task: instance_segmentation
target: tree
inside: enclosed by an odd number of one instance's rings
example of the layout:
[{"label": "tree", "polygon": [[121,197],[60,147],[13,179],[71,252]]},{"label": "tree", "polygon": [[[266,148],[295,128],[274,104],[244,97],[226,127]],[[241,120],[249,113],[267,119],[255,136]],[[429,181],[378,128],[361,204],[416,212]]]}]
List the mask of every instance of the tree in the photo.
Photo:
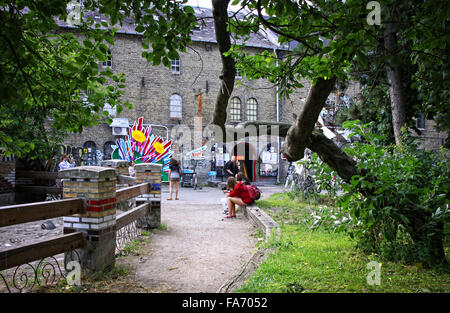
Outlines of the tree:
[{"label": "tree", "polygon": [[[113,72],[107,68],[102,70],[101,63],[107,61],[108,46],[114,45],[115,24],[122,22],[125,17],[133,17],[136,24],[135,30],[143,34],[143,57],[154,64],[170,65],[170,60],[178,57],[178,51],[184,51],[190,39],[190,30],[194,27],[195,19],[192,7],[183,7],[180,2],[158,0],[154,1],[111,1],[107,0],[83,1],[79,4],[64,0],[46,1],[0,1],[0,20],[2,24],[0,31],[0,50],[2,57],[0,61],[0,146],[5,154],[14,154],[18,157],[47,158],[52,155],[54,144],[62,141],[68,133],[79,133],[85,128],[103,121],[110,121],[110,116],[102,109],[106,103],[120,112],[123,107],[133,105],[121,99],[126,79],[123,74]],[[62,30],[57,24],[57,19],[66,20],[74,13],[79,13],[75,21],[77,26],[70,30]],[[106,16],[110,22],[97,22],[85,13],[95,11]],[[71,13],[67,11],[69,3],[80,10]]]},{"label": "tree", "polygon": [[235,61],[233,57],[226,54],[231,49],[231,44],[230,33],[228,27],[228,22],[229,18],[228,13],[228,7],[230,0],[212,0],[212,11],[214,19],[214,27],[222,64],[221,87],[216,98],[215,107],[212,124],[220,126],[224,135],[226,132],[225,125],[227,113],[227,108],[228,102],[234,87],[236,71],[235,66]]},{"label": "tree", "polygon": [[[402,3],[406,17],[395,18],[397,2],[387,1],[382,2],[383,11],[386,16],[385,25],[379,26],[367,24],[366,2],[361,0],[339,1],[299,1],[246,0],[232,2],[239,3],[255,14],[248,14],[246,21],[229,20],[229,28],[234,35],[244,39],[252,32],[256,32],[262,27],[278,34],[279,43],[296,43],[296,48],[280,57],[267,51],[251,56],[240,45],[233,45],[229,53],[237,60],[237,68],[249,78],[265,78],[281,87],[281,91],[288,95],[292,88],[302,87],[301,78],[309,78],[313,83],[306,101],[295,122],[286,133],[286,138],[282,151],[289,161],[294,161],[303,157],[305,146],[319,154],[320,158],[349,183],[356,174],[364,178],[364,183],[355,185],[364,197],[368,197],[376,191],[368,187],[377,178],[370,174],[370,169],[366,169],[340,149],[324,136],[314,130],[314,126],[328,96],[336,83],[350,79],[352,71],[356,65],[365,70],[369,69],[368,55],[376,54],[375,63],[376,67],[383,67],[386,72],[386,79],[390,87],[391,112],[396,142],[400,145],[400,128],[413,118],[414,106],[417,112],[417,98],[411,102],[407,101],[407,97],[419,94],[422,99],[437,99],[449,102],[439,97],[448,91],[439,81],[430,88],[423,88],[415,76],[426,74],[425,68],[433,70],[432,78],[445,76],[448,71],[441,53],[446,50],[446,42],[439,41],[438,35],[446,28],[448,9],[442,4],[431,4],[427,1]],[[405,225],[413,238],[417,240],[432,235],[431,233],[424,234],[421,225],[430,220],[433,213],[408,200],[409,206],[405,213],[409,222],[399,221]],[[441,103],[429,101],[420,108],[428,114],[435,112],[443,116],[448,113]],[[445,261],[441,243],[436,246],[428,246],[436,257],[433,262]],[[418,25],[425,25],[431,28],[419,40],[414,28]],[[437,47],[441,49],[434,58],[430,58],[429,51]],[[442,236],[442,224],[436,226],[436,232]],[[437,20],[437,25],[429,25],[432,20]],[[435,242],[442,242],[442,237],[436,237]],[[445,75],[437,70],[439,64]],[[402,32],[396,28],[401,23]],[[419,26],[423,31],[428,28]]]}]

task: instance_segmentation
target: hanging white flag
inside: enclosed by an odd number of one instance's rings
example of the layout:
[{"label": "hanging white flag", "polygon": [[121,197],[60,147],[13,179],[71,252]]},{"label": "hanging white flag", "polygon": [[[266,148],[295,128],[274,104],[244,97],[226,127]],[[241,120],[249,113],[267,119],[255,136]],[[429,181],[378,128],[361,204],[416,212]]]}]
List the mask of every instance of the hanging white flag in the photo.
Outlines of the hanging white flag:
[{"label": "hanging white flag", "polygon": [[321,125],[324,125],[324,123],[323,119],[321,115],[320,116],[319,114],[318,121]]},{"label": "hanging white flag", "polygon": [[322,129],[324,134],[328,139],[331,139],[337,136],[335,135],[337,134],[335,134],[329,129],[325,126],[324,125]]}]

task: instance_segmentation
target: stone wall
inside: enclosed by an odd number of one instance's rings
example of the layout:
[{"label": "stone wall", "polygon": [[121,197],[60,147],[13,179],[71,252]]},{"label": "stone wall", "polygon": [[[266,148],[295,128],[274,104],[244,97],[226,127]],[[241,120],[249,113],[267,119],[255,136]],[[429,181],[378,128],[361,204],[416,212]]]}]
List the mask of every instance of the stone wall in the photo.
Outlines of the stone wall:
[{"label": "stone wall", "polygon": [[[198,112],[198,93],[202,91],[202,123],[204,127],[212,121],[215,100],[220,87],[221,62],[219,52],[216,45],[211,43],[193,43],[185,53],[180,54],[181,74],[172,74],[170,70],[163,66],[153,66],[140,56],[142,52],[140,37],[133,35],[117,34],[115,45],[110,48],[112,55],[112,71],[126,74],[126,85],[124,99],[133,104],[133,108],[129,109],[125,108],[118,117],[127,117],[131,123],[142,116],[147,124],[160,124],[171,128],[180,123],[192,127]],[[246,103],[251,97],[258,101],[258,120],[273,120],[276,116],[276,105],[275,88],[270,88],[271,84],[265,80],[246,81],[243,79],[245,86],[236,86],[231,97],[238,97],[242,103],[242,122],[247,119]],[[106,141],[116,141],[111,129],[105,122],[97,126],[87,129],[81,134],[75,135],[65,140],[67,144],[82,146],[84,142],[91,140],[96,142],[98,148],[102,149]],[[182,99],[182,117],[180,121],[169,117],[170,96],[177,93]],[[164,128],[154,127],[153,132],[165,138],[167,133]],[[257,51],[254,47],[251,51]]]},{"label": "stone wall", "polygon": [[448,134],[444,132],[440,132],[435,129],[435,122],[431,120],[425,120],[425,128],[422,132],[422,133],[421,137],[423,141],[422,146],[423,147],[428,150],[439,151],[441,146],[443,146],[448,136]]}]

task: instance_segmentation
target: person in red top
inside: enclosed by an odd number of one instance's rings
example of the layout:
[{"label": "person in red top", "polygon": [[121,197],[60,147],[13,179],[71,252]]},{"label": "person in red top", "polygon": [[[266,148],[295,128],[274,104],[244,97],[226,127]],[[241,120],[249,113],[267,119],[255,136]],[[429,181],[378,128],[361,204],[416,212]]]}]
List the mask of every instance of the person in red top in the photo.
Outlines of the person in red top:
[{"label": "person in red top", "polygon": [[240,206],[245,206],[251,202],[248,191],[244,185],[249,184],[245,177],[241,172],[236,175],[236,179],[238,182],[235,187],[227,196],[228,214],[225,218],[231,218],[236,217],[235,208],[236,204]]}]

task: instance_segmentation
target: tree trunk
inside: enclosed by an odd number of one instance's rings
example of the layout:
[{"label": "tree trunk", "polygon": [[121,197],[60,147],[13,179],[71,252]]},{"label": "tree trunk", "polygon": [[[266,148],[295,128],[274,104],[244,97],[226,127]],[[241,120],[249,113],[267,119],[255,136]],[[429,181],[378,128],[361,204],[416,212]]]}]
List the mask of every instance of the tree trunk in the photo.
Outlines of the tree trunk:
[{"label": "tree trunk", "polygon": [[221,86],[215,102],[215,107],[212,124],[217,125],[222,128],[224,136],[226,135],[225,124],[227,117],[227,108],[228,102],[234,87],[235,75],[236,72],[235,67],[235,60],[230,56],[224,56],[223,53],[227,52],[231,47],[230,33],[227,29],[228,21],[228,13],[227,8],[230,1],[228,0],[212,0],[212,11],[214,19],[214,23],[216,38],[221,56],[222,65]]},{"label": "tree trunk", "polygon": [[404,92],[402,87],[402,83],[400,67],[393,62],[393,58],[397,53],[397,49],[398,47],[394,24],[392,22],[387,24],[384,33],[384,45],[387,52],[390,57],[386,62],[386,68],[387,76],[390,87],[390,96],[392,115],[393,128],[396,144],[400,146],[401,127],[405,126],[406,118],[406,102]]},{"label": "tree trunk", "polygon": [[346,182],[350,182],[352,176],[356,175],[358,173],[357,162],[338,147],[333,141],[329,139],[324,135],[318,132],[313,132],[306,142],[308,148],[312,151],[317,153],[322,161],[326,163],[332,169]]},{"label": "tree trunk", "polygon": [[288,161],[295,161],[303,158],[305,149],[307,145],[307,140],[310,136],[318,119],[318,117],[324,105],[326,100],[334,86],[336,78],[334,77],[328,80],[320,79],[311,88],[305,103],[294,125],[292,125],[287,134],[283,145],[281,151],[284,154]]}]

